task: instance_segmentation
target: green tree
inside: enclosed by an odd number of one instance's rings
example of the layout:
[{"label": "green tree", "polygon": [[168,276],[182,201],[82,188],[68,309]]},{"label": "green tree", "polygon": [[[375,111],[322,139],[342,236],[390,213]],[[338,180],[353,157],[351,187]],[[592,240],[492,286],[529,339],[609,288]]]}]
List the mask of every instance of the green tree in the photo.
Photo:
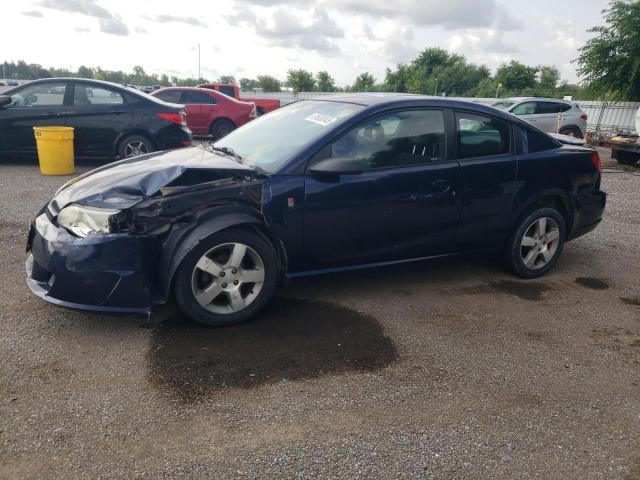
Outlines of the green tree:
[{"label": "green tree", "polygon": [[615,0],[609,3],[609,8],[602,11],[606,25],[590,28],[589,32],[595,34],[580,50],[580,55],[576,61],[579,67],[577,72],[584,85],[597,95],[617,100],[640,101],[640,1],[631,1]]},{"label": "green tree", "polygon": [[321,71],[316,74],[317,84],[317,90],[321,92],[332,92],[336,90],[335,81],[333,77],[326,71]]},{"label": "green tree", "polygon": [[235,79],[233,76],[229,75],[221,75],[219,79],[219,83],[228,84],[235,84]]},{"label": "green tree", "polygon": [[[85,78],[89,79],[93,78],[94,71],[90,68],[83,65],[81,65],[78,69],[77,73],[77,77],[81,78]],[[141,67],[137,67],[141,69],[143,68]]]},{"label": "green tree", "polygon": [[313,76],[312,72],[302,69],[290,69],[287,73],[287,84],[293,88],[294,93],[303,92],[309,92],[313,91],[315,86],[316,82]]},{"label": "green tree", "polygon": [[560,80],[560,73],[557,68],[550,66],[539,66],[539,72],[538,83],[541,89],[547,91],[555,90]]},{"label": "green tree", "polygon": [[357,92],[365,92],[371,90],[374,85],[376,81],[375,77],[371,74],[367,72],[359,74],[352,87],[352,91]]},{"label": "green tree", "polygon": [[247,78],[241,78],[239,81],[240,86],[241,90],[247,91],[251,91],[255,89],[258,85],[256,80]]},{"label": "green tree", "polygon": [[404,93],[408,92],[408,82],[410,78],[410,67],[402,64],[397,64],[397,70],[394,71],[387,67],[383,87],[384,91],[395,92],[400,92]]},{"label": "green tree", "polygon": [[495,76],[495,80],[503,86],[503,88],[515,93],[519,93],[528,88],[536,87],[536,75],[538,71],[538,68],[525,65],[515,60],[511,60],[510,64],[502,64],[498,69]]},{"label": "green tree", "polygon": [[281,82],[273,76],[267,75],[259,75],[257,78],[257,86],[265,92],[281,92]]}]

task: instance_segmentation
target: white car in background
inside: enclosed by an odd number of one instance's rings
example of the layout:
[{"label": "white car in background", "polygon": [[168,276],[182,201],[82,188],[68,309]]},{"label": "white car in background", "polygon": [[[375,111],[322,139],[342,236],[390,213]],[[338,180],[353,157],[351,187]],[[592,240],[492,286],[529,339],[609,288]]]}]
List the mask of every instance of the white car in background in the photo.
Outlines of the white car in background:
[{"label": "white car in background", "polygon": [[556,99],[533,97],[516,97],[499,100],[492,105],[493,107],[510,112],[546,132],[566,135],[583,138],[587,125],[587,114],[583,112],[577,104],[568,101]]}]

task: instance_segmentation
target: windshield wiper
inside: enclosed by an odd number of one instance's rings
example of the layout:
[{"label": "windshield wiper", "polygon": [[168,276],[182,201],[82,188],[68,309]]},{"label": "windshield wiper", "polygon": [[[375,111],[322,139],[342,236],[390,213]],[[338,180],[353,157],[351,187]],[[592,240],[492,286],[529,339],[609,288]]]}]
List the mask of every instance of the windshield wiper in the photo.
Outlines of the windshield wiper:
[{"label": "windshield wiper", "polygon": [[244,162],[243,157],[234,151],[234,149],[230,147],[218,147],[211,143],[210,142],[209,147],[211,150],[220,152],[225,154],[225,155],[233,157],[238,163],[251,167],[259,173],[265,175],[269,175],[269,173],[261,167],[253,164]]},{"label": "windshield wiper", "polygon": [[241,156],[235,152],[232,148],[228,147],[218,147],[213,144],[208,145],[212,150],[221,152],[227,155],[227,156],[231,156],[237,160],[241,163],[242,163],[242,156]]}]

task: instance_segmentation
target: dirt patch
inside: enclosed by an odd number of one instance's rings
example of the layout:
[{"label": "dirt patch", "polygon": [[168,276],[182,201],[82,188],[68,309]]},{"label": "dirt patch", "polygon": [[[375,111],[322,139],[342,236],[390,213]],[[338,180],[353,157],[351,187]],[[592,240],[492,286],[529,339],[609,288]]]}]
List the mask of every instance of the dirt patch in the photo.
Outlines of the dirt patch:
[{"label": "dirt patch", "polygon": [[353,371],[375,371],[386,367],[397,358],[396,349],[391,339],[385,335],[379,323],[373,318],[333,304],[282,298],[276,298],[257,318],[247,324],[226,328],[207,328],[196,324],[181,315],[172,317],[154,331],[148,357],[151,381],[163,388],[168,388],[183,402],[190,403],[202,396],[226,388],[249,388],[286,379],[292,380]]},{"label": "dirt patch", "polygon": [[484,294],[494,292],[512,295],[524,300],[531,301],[541,301],[544,293],[552,288],[543,283],[530,281],[528,282],[521,282],[509,280],[498,280],[484,283],[480,285],[465,288],[462,292],[469,294]]},{"label": "dirt patch", "polygon": [[601,279],[590,277],[578,277],[574,280],[578,285],[595,290],[604,290],[609,288],[609,284],[605,281]]}]

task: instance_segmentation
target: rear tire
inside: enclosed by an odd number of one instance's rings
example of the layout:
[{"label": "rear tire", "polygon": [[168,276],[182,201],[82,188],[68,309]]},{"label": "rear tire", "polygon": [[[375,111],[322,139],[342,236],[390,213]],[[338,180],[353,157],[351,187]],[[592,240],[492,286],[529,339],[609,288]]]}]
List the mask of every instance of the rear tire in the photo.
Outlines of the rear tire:
[{"label": "rear tire", "polygon": [[239,229],[229,229],[214,234],[199,242],[196,247],[187,254],[176,273],[174,287],[176,302],[182,311],[197,322],[210,326],[226,326],[235,325],[247,320],[265,306],[273,295],[278,275],[276,253],[270,244],[257,234]]},{"label": "rear tire", "polygon": [[155,148],[152,142],[146,137],[142,135],[129,135],[120,142],[118,148],[118,155],[121,159],[134,157],[139,155],[143,155],[155,151]]},{"label": "rear tire", "polygon": [[564,127],[560,129],[559,133],[565,135],[574,137],[582,139],[583,137],[582,133],[579,128],[571,126],[569,127]]},{"label": "rear tire", "polygon": [[214,140],[217,140],[227,135],[235,129],[235,125],[229,120],[225,119],[218,119],[211,125],[210,129],[210,133]]},{"label": "rear tire", "polygon": [[564,218],[561,213],[550,207],[540,207],[530,212],[520,221],[513,234],[508,241],[504,259],[507,266],[518,276],[529,279],[540,277],[549,271],[555,264],[563,251],[566,235],[566,226]]}]

